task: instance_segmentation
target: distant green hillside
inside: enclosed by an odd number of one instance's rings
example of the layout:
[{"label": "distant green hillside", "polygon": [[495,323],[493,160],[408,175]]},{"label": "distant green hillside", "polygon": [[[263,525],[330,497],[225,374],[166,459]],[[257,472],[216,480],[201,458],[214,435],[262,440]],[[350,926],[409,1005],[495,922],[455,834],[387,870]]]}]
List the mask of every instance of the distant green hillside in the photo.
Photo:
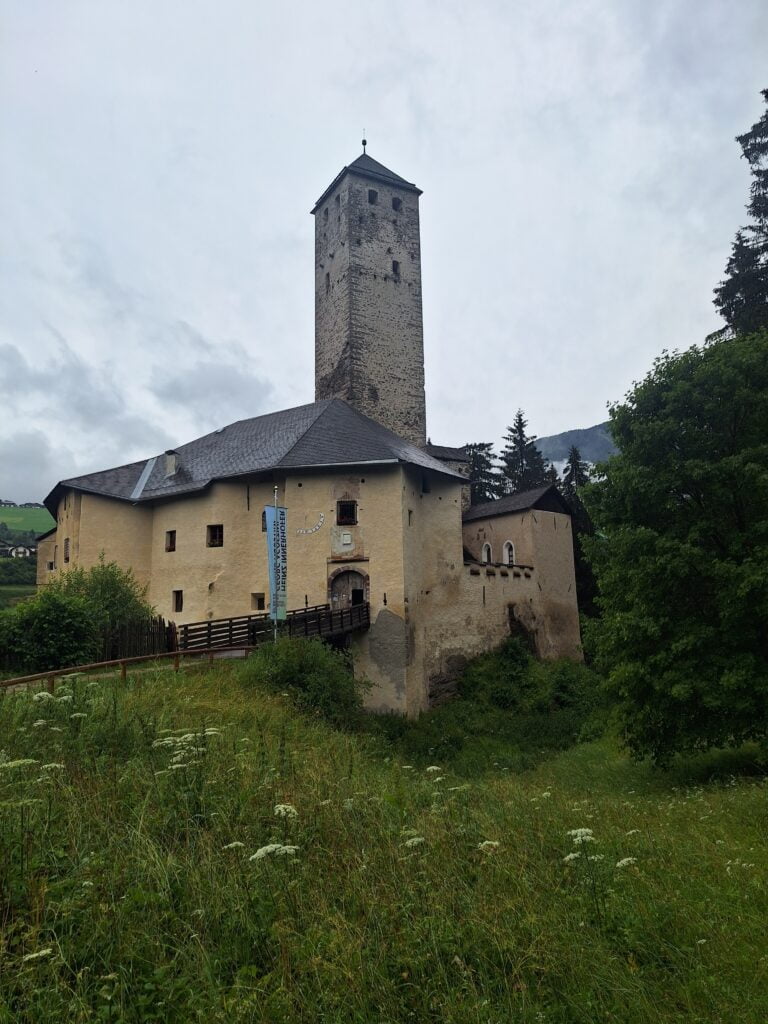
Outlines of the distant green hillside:
[{"label": "distant green hillside", "polygon": [[47,510],[42,508],[0,507],[0,522],[4,523],[13,531],[33,531],[39,534],[52,529],[55,525],[55,521]]},{"label": "distant green hillside", "polygon": [[574,445],[578,448],[583,459],[592,463],[603,461],[618,451],[610,434],[608,421],[585,429],[575,429],[547,437],[537,438],[536,445],[547,460],[557,462],[567,459],[569,449]]}]

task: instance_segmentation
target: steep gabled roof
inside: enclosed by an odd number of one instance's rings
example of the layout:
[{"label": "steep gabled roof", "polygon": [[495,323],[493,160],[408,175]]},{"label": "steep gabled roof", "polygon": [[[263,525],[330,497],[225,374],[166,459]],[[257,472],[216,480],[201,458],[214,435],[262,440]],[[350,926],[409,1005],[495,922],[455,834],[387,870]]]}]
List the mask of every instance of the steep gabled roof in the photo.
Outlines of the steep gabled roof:
[{"label": "steep gabled roof", "polygon": [[313,215],[328,196],[339,184],[346,174],[351,173],[378,182],[392,186],[421,195],[423,191],[393,172],[364,152],[349,165],[344,166],[341,171],[334,179],[316,202],[311,212]]},{"label": "steep gabled roof", "polygon": [[214,481],[246,475],[266,474],[280,470],[406,463],[461,480],[460,476],[426,453],[357,411],[340,399],[328,399],[306,405],[237,422],[175,449],[177,470],[171,477],[165,475],[165,461],[162,456],[61,481],[46,498],[46,506],[55,516],[59,489],[65,487],[138,503],[160,500],[203,490]]},{"label": "steep gabled roof", "polygon": [[567,503],[554,485],[552,484],[522,492],[517,492],[489,502],[470,507],[463,515],[463,522],[467,522],[515,512],[537,509],[564,513],[570,515],[571,511]]}]

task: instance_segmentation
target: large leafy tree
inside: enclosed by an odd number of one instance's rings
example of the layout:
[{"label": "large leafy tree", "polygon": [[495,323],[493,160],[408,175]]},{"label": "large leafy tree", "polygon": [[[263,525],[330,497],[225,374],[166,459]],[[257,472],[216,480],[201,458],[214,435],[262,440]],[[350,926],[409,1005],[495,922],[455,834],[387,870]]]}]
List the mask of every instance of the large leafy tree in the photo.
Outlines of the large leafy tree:
[{"label": "large leafy tree", "polygon": [[503,489],[500,475],[496,466],[496,456],[494,452],[492,443],[482,443],[478,442],[465,444],[464,449],[470,461],[470,482],[471,504],[477,504],[493,500],[501,494]]},{"label": "large leafy tree", "polygon": [[607,678],[631,750],[662,762],[676,752],[764,739],[768,733],[768,376],[768,330],[659,357],[650,373],[611,412],[611,428],[621,452],[602,466],[602,478],[586,488],[587,506],[598,530],[588,544],[599,586],[602,618],[588,626],[587,642]]},{"label": "large leafy tree", "polygon": [[[748,161],[752,178],[748,208],[751,223],[738,230],[726,268],[726,277],[715,290],[715,303],[727,325],[726,334],[750,333],[768,326],[768,108],[749,131],[737,137],[744,157]],[[761,93],[768,105],[768,89]]]},{"label": "large leafy tree", "polygon": [[508,427],[503,439],[506,443],[501,455],[502,471],[505,481],[505,490],[509,492],[523,491],[552,482],[548,477],[548,464],[535,444],[535,436],[527,434],[528,424],[524,417],[523,411],[518,409],[512,425]]},{"label": "large leafy tree", "polygon": [[592,521],[582,500],[582,490],[590,482],[590,466],[583,458],[577,446],[570,446],[568,457],[559,487],[571,510],[574,552],[574,563],[579,610],[590,617],[598,613],[595,603],[596,593],[596,584],[589,560],[585,551],[585,539],[593,535],[594,531]]}]

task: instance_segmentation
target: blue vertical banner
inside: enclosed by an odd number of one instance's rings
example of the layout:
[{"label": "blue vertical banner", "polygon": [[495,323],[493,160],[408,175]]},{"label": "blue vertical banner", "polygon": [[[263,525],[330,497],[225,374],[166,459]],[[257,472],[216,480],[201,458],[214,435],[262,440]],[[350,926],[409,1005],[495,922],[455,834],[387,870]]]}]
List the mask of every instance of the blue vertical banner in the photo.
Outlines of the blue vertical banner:
[{"label": "blue vertical banner", "polygon": [[286,620],[287,602],[287,509],[283,507],[267,505],[265,509],[267,530],[267,537],[270,589],[270,617],[276,621]]}]

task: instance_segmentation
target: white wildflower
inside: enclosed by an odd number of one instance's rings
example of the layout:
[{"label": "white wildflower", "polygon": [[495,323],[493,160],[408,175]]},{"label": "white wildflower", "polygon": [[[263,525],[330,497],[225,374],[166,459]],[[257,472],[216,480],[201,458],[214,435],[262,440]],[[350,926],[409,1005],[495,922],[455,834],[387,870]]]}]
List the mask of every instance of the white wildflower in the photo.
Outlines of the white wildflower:
[{"label": "white wildflower", "polygon": [[274,808],[274,812],[275,816],[284,818],[295,819],[298,817],[298,813],[295,807],[290,804],[277,804]]},{"label": "white wildflower", "polygon": [[697,944],[700,945],[706,944],[707,940],[705,939],[699,939],[698,941],[697,939]]},{"label": "white wildflower", "polygon": [[27,954],[22,957],[22,963],[25,963],[38,960],[51,955],[53,952],[52,948],[46,948],[35,952]]},{"label": "white wildflower", "polygon": [[616,868],[623,868],[637,863],[637,859],[634,857],[627,857],[620,860],[616,863]]},{"label": "white wildflower", "polygon": [[86,713],[79,712],[70,714],[70,719],[84,719],[88,717]]},{"label": "white wildflower", "polygon": [[542,798],[545,799],[551,798],[551,791],[544,791],[541,795]]},{"label": "white wildflower", "polygon": [[593,830],[589,828],[579,828],[577,829],[569,830],[566,835],[576,838],[580,838],[588,835],[592,835]]},{"label": "white wildflower", "polygon": [[401,765],[401,768],[404,770],[412,770],[414,766],[410,765]]},{"label": "white wildflower", "polygon": [[435,765],[431,765],[426,768],[425,771],[429,773],[438,772],[442,771],[440,767]]},{"label": "white wildflower", "polygon": [[436,784],[441,782],[445,780],[446,776],[438,776],[432,780],[433,784]]},{"label": "white wildflower", "polygon": [[572,862],[577,859],[581,857],[581,852],[572,852],[563,857],[563,862],[568,863]]},{"label": "white wildflower", "polygon": [[639,834],[640,830],[635,828],[625,833],[626,836],[631,836],[635,834]]},{"label": "white wildflower", "polygon": [[60,702],[72,702],[73,698],[71,694],[64,693],[59,695],[56,699]]},{"label": "white wildflower", "polygon": [[300,847],[293,845],[284,845],[280,843],[272,843],[258,849],[249,859],[251,861],[260,860],[270,856],[294,856]]},{"label": "white wildflower", "polygon": [[327,806],[331,804],[333,802],[329,799],[325,799],[321,801],[320,802],[320,806]]},{"label": "white wildflower", "polygon": [[425,842],[424,837],[416,835],[406,840],[404,844],[406,847],[411,848],[418,846]]},{"label": "white wildflower", "polygon": [[213,736],[221,735],[221,730],[212,727],[205,730],[204,735],[208,737]]},{"label": "white wildflower", "polygon": [[65,765],[61,763],[50,763],[41,765],[41,770],[65,770]]},{"label": "white wildflower", "polygon": [[605,856],[598,854],[594,855],[590,855],[588,858],[589,861],[601,861],[605,858],[603,857]]},{"label": "white wildflower", "polygon": [[222,850],[230,850],[244,847],[244,843],[238,841],[234,841],[222,847]]},{"label": "white wildflower", "polygon": [[39,762],[35,759],[24,758],[26,759],[19,759],[0,763],[0,769],[11,769],[39,764]]},{"label": "white wildflower", "polygon": [[91,881],[87,880],[81,883],[83,888],[92,888],[95,884]]},{"label": "white wildflower", "polygon": [[46,690],[41,690],[33,695],[33,701],[39,702],[53,700],[54,698],[52,694]]},{"label": "white wildflower", "polygon": [[33,728],[39,728],[46,727],[48,724],[47,720],[42,719],[36,720],[33,724]]},{"label": "white wildflower", "polygon": [[486,851],[490,852],[498,848],[500,844],[498,841],[484,840],[478,844],[477,850]]},{"label": "white wildflower", "polygon": [[580,845],[597,842],[593,835],[586,834],[574,837],[573,841],[575,845]]}]

